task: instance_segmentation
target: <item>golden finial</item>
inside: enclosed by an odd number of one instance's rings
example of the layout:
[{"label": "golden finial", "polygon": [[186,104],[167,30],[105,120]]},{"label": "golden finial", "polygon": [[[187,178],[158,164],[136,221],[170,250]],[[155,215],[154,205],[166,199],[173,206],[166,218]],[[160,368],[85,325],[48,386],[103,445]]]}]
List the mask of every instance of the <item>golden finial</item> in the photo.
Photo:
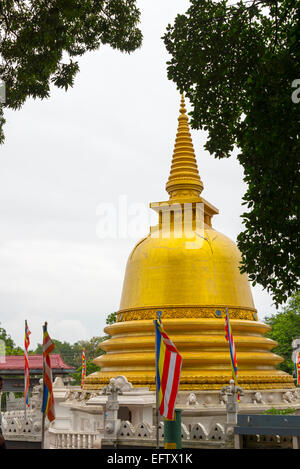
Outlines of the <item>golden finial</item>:
[{"label": "golden finial", "polygon": [[181,114],[185,114],[186,112],[185,104],[184,93],[182,93],[181,96],[180,112]]},{"label": "golden finial", "polygon": [[178,127],[173,155],[170,175],[166,185],[166,189],[170,196],[170,199],[186,197],[199,197],[203,189],[203,184],[200,178],[193,146],[192,140],[189,129],[188,119],[185,106],[184,94],[181,95],[180,114],[178,120]]}]

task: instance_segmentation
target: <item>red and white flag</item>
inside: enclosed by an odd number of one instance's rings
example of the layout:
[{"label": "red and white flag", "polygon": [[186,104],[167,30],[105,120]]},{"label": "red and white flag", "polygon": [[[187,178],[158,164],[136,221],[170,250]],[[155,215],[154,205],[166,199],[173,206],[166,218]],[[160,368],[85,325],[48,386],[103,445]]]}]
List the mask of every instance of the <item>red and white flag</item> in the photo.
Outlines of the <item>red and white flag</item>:
[{"label": "red and white flag", "polygon": [[47,322],[43,327],[43,351],[44,371],[44,375],[43,379],[44,383],[43,396],[42,411],[48,418],[51,423],[55,418],[55,407],[53,391],[52,382],[52,371],[50,357],[50,353],[54,350],[55,346],[51,340],[47,330]]},{"label": "red and white flag", "polygon": [[30,340],[29,336],[31,333],[28,327],[27,320],[25,320],[25,330],[24,351],[24,360],[25,364],[24,377],[24,398],[25,404],[28,408],[29,406],[29,363],[28,352],[28,348],[30,344]]},{"label": "red and white flag", "polygon": [[85,387],[84,386],[85,379],[86,375],[86,363],[85,348],[83,348],[82,355],[82,367],[81,384],[81,388]]}]

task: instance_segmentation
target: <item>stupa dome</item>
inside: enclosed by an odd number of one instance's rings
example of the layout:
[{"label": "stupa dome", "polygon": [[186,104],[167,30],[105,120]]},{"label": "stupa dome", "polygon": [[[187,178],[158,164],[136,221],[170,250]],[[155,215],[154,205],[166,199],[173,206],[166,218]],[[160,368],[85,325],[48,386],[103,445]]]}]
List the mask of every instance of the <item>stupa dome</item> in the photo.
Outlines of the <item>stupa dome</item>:
[{"label": "stupa dome", "polygon": [[124,375],[136,386],[146,386],[155,387],[155,335],[153,321],[158,310],[162,310],[162,320],[165,329],[183,357],[180,386],[181,390],[219,389],[232,378],[229,350],[225,337],[225,315],[228,308],[237,354],[239,384],[245,388],[264,389],[294,387],[293,377],[275,368],[283,359],[270,351],[278,344],[264,336],[271,328],[258,320],[247,276],[239,271],[241,256],[235,243],[212,227],[212,218],[219,211],[201,196],[203,184],[200,178],[188,124],[184,102],[182,97],[178,127],[170,174],[166,187],[169,197],[168,201],[149,204],[159,215],[158,225],[151,228],[148,236],[137,243],[130,255],[127,264],[120,306],[115,324],[106,327],[104,331],[112,337],[99,346],[107,353],[93,360],[102,370],[87,376],[85,389],[97,389],[108,383],[113,376]]},{"label": "stupa dome", "polygon": [[149,307],[159,309],[163,306],[171,306],[212,307],[213,311],[221,306],[242,309],[251,311],[251,320],[255,311],[250,287],[247,276],[240,273],[239,267],[241,256],[236,244],[224,235],[216,231],[212,227],[205,225],[201,235],[195,237],[195,240],[188,238],[183,231],[180,238],[173,237],[167,238],[149,236],[138,243],[130,254],[127,264],[120,307],[121,311],[143,307]]}]

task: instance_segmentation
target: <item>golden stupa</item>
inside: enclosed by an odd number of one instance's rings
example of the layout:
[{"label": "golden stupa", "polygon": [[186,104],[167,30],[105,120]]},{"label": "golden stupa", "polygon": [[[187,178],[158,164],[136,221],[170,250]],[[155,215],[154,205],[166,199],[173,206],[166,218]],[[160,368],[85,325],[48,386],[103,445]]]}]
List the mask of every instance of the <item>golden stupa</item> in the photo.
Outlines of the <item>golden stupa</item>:
[{"label": "golden stupa", "polygon": [[276,346],[276,342],[263,336],[270,328],[258,320],[247,276],[240,273],[239,267],[241,256],[235,243],[212,227],[212,217],[219,211],[200,196],[204,187],[199,174],[188,123],[184,101],[182,96],[179,121],[170,175],[166,187],[169,197],[167,202],[151,203],[150,207],[159,213],[159,225],[151,228],[148,236],[137,243],[130,255],[127,264],[120,307],[115,324],[106,327],[104,331],[112,337],[100,345],[106,354],[93,360],[102,370],[87,376],[85,389],[99,389],[115,376],[124,375],[136,386],[148,386],[153,390],[155,385],[155,339],[153,322],[159,309],[163,312],[162,319],[166,331],[183,356],[180,390],[219,389],[232,378],[228,344],[225,338],[224,320],[226,308],[228,308],[237,354],[239,384],[246,389],[294,388],[293,377],[275,368],[283,359],[269,351]]}]

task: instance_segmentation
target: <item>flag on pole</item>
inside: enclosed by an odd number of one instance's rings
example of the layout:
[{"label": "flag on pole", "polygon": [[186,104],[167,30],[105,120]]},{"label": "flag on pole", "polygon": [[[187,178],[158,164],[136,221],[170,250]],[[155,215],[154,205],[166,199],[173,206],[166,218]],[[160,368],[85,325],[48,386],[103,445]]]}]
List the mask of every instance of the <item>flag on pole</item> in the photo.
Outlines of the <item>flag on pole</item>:
[{"label": "flag on pole", "polygon": [[180,377],[182,362],[182,358],[177,349],[165,332],[160,317],[159,320],[155,320],[156,334],[156,384],[158,388],[158,392],[159,408],[160,414],[166,418],[170,419],[174,419],[174,409],[180,381]]},{"label": "flag on pole", "polygon": [[295,371],[296,385],[299,386],[300,384],[300,356],[299,352],[295,351],[294,354]]},{"label": "flag on pole", "polygon": [[47,329],[47,322],[43,327],[43,359],[44,375],[43,379],[44,383],[43,392],[43,398],[42,411],[48,418],[51,423],[55,418],[55,411],[53,391],[52,384],[52,371],[51,367],[50,354],[55,347],[54,343],[50,339]]},{"label": "flag on pole", "polygon": [[86,361],[85,352],[85,348],[83,348],[82,355],[82,366],[81,383],[81,388],[85,387],[84,386],[84,383],[86,375]]},{"label": "flag on pole", "polygon": [[228,310],[226,307],[225,329],[226,334],[225,337],[229,345],[230,354],[232,371],[232,376],[236,386],[238,386],[238,382],[237,378],[238,374],[237,365],[237,359],[234,341],[230,324]]},{"label": "flag on pole", "polygon": [[24,351],[24,360],[25,364],[24,377],[24,398],[25,404],[28,408],[29,406],[29,363],[28,352],[28,348],[30,344],[30,340],[29,336],[31,333],[28,327],[27,320],[25,320],[25,330]]}]

